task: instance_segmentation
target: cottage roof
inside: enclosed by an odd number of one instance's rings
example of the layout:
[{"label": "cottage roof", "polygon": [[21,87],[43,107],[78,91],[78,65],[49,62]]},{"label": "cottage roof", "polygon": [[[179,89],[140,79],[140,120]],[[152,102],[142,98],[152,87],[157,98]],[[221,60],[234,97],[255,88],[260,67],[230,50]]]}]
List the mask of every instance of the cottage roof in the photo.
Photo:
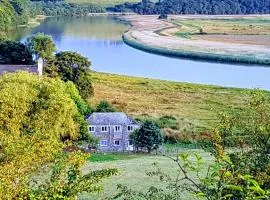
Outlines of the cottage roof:
[{"label": "cottage roof", "polygon": [[36,73],[38,73],[38,69],[36,65],[0,65],[0,74],[2,74],[6,72],[14,72],[22,70],[25,71]]},{"label": "cottage roof", "polygon": [[113,112],[101,113],[93,112],[87,119],[87,121],[92,125],[127,125],[138,124],[135,120],[125,114],[126,113],[120,112]]}]

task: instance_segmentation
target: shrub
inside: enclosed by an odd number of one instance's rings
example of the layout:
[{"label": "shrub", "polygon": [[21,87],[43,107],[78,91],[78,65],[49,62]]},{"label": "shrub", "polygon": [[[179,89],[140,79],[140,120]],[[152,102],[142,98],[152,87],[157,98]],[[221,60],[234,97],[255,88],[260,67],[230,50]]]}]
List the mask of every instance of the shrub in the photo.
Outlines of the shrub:
[{"label": "shrub", "polygon": [[118,110],[112,106],[108,101],[102,100],[97,106],[95,110],[95,112],[115,112]]}]

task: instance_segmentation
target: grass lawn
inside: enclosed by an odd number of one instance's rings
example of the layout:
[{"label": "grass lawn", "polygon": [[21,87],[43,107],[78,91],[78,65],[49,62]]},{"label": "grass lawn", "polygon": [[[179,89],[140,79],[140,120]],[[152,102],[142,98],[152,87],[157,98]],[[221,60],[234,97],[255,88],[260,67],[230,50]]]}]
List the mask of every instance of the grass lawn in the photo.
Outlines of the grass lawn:
[{"label": "grass lawn", "polygon": [[104,6],[112,6],[125,3],[125,2],[129,2],[134,3],[134,2],[136,3],[141,1],[139,0],[66,0],[67,2],[81,4],[94,4]]},{"label": "grass lawn", "polygon": [[[123,184],[131,187],[135,190],[140,191],[146,191],[151,186],[159,186],[164,185],[155,177],[150,177],[145,174],[149,171],[154,171],[153,164],[154,162],[158,163],[159,167],[167,173],[171,175],[175,174],[177,170],[177,165],[167,158],[160,156],[150,155],[125,155],[123,159],[107,162],[93,162],[89,161],[83,170],[85,174],[91,170],[109,168],[116,168],[120,170],[120,174],[109,179],[104,181],[104,191],[100,194],[93,195],[85,194],[80,195],[80,200],[93,199],[103,199],[107,196],[111,196],[117,194],[117,184]],[[211,156],[207,153],[200,150],[191,150],[181,149],[180,151],[192,153],[196,152],[201,154],[205,162],[205,167],[202,171],[206,170],[208,165],[212,160]],[[192,172],[192,177],[196,173]],[[188,195],[183,193],[184,197]],[[129,156],[131,158],[126,159]],[[190,199],[195,199],[191,197]]]},{"label": "grass lawn", "polygon": [[107,162],[121,160],[126,160],[131,159],[138,158],[138,155],[134,154],[130,154],[114,153],[102,153],[98,154],[94,154],[90,156],[88,160],[91,162]]},{"label": "grass lawn", "polygon": [[121,110],[135,117],[152,117],[173,116],[177,121],[179,127],[179,131],[191,130],[200,131],[213,128],[217,120],[218,113],[222,111],[237,111],[241,112],[249,95],[250,90],[212,86],[193,84],[172,82],[142,78],[136,78],[124,76],[101,73],[93,73],[93,82],[95,93],[94,97],[88,101],[93,105],[97,104],[101,100],[105,99]]},{"label": "grass lawn", "polygon": [[[176,20],[170,21],[179,26],[179,31],[175,33],[177,36],[187,38],[192,36],[198,39],[204,39],[216,41],[237,43],[252,44],[270,45],[270,37],[269,39],[270,31],[270,18],[262,16],[263,17],[246,17],[227,19],[190,19]],[[202,30],[204,34],[199,34]]]}]

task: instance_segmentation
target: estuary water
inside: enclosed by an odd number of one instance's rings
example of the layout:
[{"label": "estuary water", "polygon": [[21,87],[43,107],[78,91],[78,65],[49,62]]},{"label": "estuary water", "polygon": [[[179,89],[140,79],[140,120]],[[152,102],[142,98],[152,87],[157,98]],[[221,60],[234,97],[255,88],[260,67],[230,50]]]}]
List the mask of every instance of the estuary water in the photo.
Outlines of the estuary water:
[{"label": "estuary water", "polygon": [[23,40],[33,34],[40,32],[51,35],[57,47],[57,51],[74,51],[78,52],[89,59],[92,63],[91,69],[96,71],[116,74],[150,78],[174,81],[233,87],[246,88],[258,88],[270,90],[270,67],[237,65],[219,63],[196,61],[168,57],[144,52],[133,48],[125,44],[122,40],[122,35],[130,26],[126,23],[118,20],[111,16],[89,16],[85,17],[70,17],[48,18],[37,27],[31,28],[19,29],[10,36],[18,40]]}]

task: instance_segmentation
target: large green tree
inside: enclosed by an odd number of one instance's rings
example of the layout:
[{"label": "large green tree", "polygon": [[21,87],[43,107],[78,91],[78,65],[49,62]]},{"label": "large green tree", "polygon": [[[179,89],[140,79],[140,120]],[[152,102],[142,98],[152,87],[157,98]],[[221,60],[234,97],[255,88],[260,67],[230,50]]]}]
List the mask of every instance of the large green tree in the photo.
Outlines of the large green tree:
[{"label": "large green tree", "polygon": [[39,33],[35,35],[29,38],[28,37],[27,44],[34,54],[36,59],[37,58],[40,57],[47,61],[53,58],[56,47],[52,39],[52,37],[43,33]]},{"label": "large green tree", "polygon": [[[77,117],[81,115],[80,110],[76,104],[80,101],[77,90],[72,89],[71,83],[65,83],[59,79],[43,77],[40,81],[37,75],[32,74],[25,72],[18,72],[20,73],[6,74],[0,77],[0,181],[0,199],[18,199],[21,193],[28,189],[27,180],[28,176],[42,165],[53,160],[55,155],[60,152],[65,145],[64,141],[71,141],[76,140],[80,137],[81,125]],[[77,98],[77,103],[73,100]]]},{"label": "large green tree", "polygon": [[24,64],[28,65],[29,64],[33,64],[32,55],[32,54],[29,48],[25,45],[20,42],[13,41],[7,40],[0,40],[0,64]]},{"label": "large green tree", "polygon": [[71,81],[75,84],[79,91],[81,96],[85,98],[90,98],[93,94],[93,89],[92,85],[90,69],[91,63],[88,59],[75,52],[60,52],[55,55],[55,61],[47,67],[46,71],[50,73],[51,74],[57,74],[62,80],[67,81]]},{"label": "large green tree", "polygon": [[163,143],[164,139],[163,135],[160,128],[157,125],[157,124],[150,120],[146,120],[139,129],[135,130],[131,135],[130,137],[134,142],[135,147],[138,148],[146,148],[149,154],[152,151],[150,150],[156,149]]}]

